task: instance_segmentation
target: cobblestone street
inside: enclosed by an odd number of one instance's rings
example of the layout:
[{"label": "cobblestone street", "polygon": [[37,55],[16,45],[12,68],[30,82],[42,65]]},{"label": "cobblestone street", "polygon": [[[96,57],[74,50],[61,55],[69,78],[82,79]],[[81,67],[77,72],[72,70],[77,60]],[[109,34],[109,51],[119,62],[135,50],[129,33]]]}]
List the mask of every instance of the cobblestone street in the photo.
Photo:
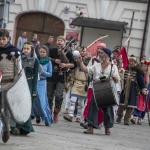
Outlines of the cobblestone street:
[{"label": "cobblestone street", "polygon": [[149,128],[147,121],[147,117],[142,124],[142,126],[138,125],[134,125],[130,124],[130,126],[127,126],[123,125],[123,122],[120,124],[115,123],[113,128],[111,130],[112,133],[110,137],[105,135],[104,127],[102,127],[101,131],[100,129],[94,130],[94,134],[93,135],[89,135],[83,134],[84,128],[80,127],[79,123],[75,123],[75,118],[73,122],[68,122],[63,119],[63,113],[62,115],[63,109],[59,118],[59,122],[55,124],[54,122],[50,127],[46,127],[43,122],[38,125],[36,124],[35,120],[33,120],[33,124],[34,126],[35,132],[30,134],[27,136],[19,136],[11,135],[10,139],[7,144],[4,144],[1,139],[0,142],[0,150],[150,150],[150,146],[149,142],[150,136],[150,126]]}]

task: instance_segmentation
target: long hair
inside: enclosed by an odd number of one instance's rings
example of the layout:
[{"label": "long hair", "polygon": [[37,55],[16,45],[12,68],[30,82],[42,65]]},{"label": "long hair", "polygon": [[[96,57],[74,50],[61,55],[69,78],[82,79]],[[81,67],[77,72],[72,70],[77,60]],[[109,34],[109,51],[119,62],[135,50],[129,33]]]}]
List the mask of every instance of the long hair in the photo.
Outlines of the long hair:
[{"label": "long hair", "polygon": [[[35,52],[33,43],[29,41],[28,41],[23,44],[28,44],[33,46],[29,46],[31,47],[31,57],[33,57]],[[22,51],[23,53],[23,49],[22,47]]]},{"label": "long hair", "polygon": [[40,48],[41,50],[41,48],[45,50],[46,52],[47,57],[49,54],[49,50],[47,46],[46,45],[42,45]]},{"label": "long hair", "polygon": [[[146,89],[149,85],[149,79],[150,67],[149,65],[147,65],[146,78],[147,78],[146,83]],[[142,68],[142,66],[144,63],[142,63],[141,66]],[[146,65],[147,64],[145,64],[145,65]]]}]

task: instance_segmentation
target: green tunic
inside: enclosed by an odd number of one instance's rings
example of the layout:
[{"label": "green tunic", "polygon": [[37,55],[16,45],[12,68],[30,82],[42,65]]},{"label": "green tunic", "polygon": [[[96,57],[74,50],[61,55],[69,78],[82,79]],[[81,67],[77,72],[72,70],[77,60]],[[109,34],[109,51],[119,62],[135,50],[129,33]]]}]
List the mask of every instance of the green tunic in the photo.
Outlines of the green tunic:
[{"label": "green tunic", "polygon": [[[37,85],[38,77],[39,63],[38,59],[35,59],[34,68],[28,67],[24,68],[25,70],[26,78],[34,78],[32,79],[27,80],[31,94],[31,97],[33,94],[37,94]],[[32,127],[31,116],[28,121],[26,123],[22,124],[17,124],[18,127],[20,127],[20,134],[26,135],[27,134],[31,132],[34,132],[33,125]],[[33,102],[35,98],[36,97],[32,97],[31,100],[32,100],[32,105],[33,103]]]}]

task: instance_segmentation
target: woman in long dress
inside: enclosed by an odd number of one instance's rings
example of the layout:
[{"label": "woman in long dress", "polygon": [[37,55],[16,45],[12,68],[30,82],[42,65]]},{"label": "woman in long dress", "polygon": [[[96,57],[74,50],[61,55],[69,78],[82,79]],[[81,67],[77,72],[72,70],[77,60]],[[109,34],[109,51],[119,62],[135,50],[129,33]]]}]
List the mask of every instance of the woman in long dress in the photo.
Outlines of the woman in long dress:
[{"label": "woman in long dress", "polygon": [[37,86],[37,91],[38,95],[34,102],[33,107],[32,116],[35,116],[36,118],[36,123],[40,124],[41,118],[44,123],[45,121],[45,125],[48,126],[52,123],[54,122],[53,118],[50,111],[47,95],[47,83],[46,78],[52,76],[52,65],[50,60],[47,55],[48,55],[48,50],[47,46],[43,45],[40,49],[39,51],[39,55],[37,57],[39,61],[40,65],[39,70],[39,78]]},{"label": "woman in long dress", "polygon": [[[25,42],[23,46],[22,61],[22,67],[24,68],[26,76],[30,91],[32,97],[31,99],[33,105],[34,100],[37,95],[37,85],[38,77],[39,63],[38,59],[35,57],[34,46],[31,42]],[[17,124],[16,126],[20,133],[20,134],[25,135],[29,134],[30,132],[34,132],[33,125],[32,127],[31,116],[28,121],[22,124]]]}]

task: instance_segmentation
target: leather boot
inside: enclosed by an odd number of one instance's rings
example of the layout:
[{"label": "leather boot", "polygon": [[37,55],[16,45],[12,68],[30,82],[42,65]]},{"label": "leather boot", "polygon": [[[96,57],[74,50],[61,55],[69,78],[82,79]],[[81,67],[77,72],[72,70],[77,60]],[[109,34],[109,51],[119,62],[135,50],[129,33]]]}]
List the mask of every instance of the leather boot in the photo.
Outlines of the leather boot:
[{"label": "leather boot", "polygon": [[54,122],[57,123],[58,121],[58,115],[61,110],[61,107],[60,109],[55,107],[54,110]]},{"label": "leather boot", "polygon": [[8,143],[6,142],[8,141],[10,136],[10,132],[9,131],[5,131],[4,133],[3,131],[2,139],[4,143]]},{"label": "leather boot", "polygon": [[58,121],[58,114],[54,109],[54,118],[53,118],[55,123],[59,122]]},{"label": "leather boot", "polygon": [[91,125],[90,124],[88,130],[87,130],[82,133],[89,134],[93,134],[93,126]]}]

